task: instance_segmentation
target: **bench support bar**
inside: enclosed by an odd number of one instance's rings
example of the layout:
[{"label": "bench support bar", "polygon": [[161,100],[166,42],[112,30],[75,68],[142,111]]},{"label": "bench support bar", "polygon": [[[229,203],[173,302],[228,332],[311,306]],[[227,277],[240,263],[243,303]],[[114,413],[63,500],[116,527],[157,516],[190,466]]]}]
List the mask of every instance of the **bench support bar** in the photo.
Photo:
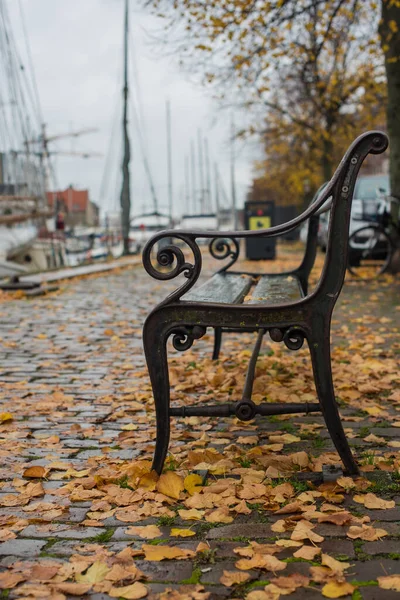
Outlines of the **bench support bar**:
[{"label": "bench support bar", "polygon": [[262,415],[264,416],[303,413],[307,414],[313,412],[321,412],[321,408],[319,403],[287,403],[289,404],[267,403],[257,405],[250,400],[243,400],[236,403],[229,403],[222,405],[198,406],[193,406],[174,408],[169,408],[169,415],[175,417],[190,417],[194,416],[215,417],[225,417],[234,416],[243,421],[250,421],[257,415]]}]

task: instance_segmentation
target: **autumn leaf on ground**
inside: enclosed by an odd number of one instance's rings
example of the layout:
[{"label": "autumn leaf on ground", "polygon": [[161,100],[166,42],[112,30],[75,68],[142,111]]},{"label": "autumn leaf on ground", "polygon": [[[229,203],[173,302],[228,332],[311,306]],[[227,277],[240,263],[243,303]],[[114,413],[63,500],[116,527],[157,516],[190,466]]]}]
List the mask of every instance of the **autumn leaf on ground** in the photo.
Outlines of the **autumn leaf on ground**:
[{"label": "autumn leaf on ground", "polygon": [[380,588],[388,590],[393,590],[399,592],[400,592],[400,574],[394,574],[396,575],[382,576],[377,578],[378,583]]},{"label": "autumn leaf on ground", "polygon": [[202,488],[203,479],[200,475],[196,474],[193,474],[186,476],[184,480],[184,487],[189,494],[192,495],[197,492],[200,492]]},{"label": "autumn leaf on ground", "polygon": [[196,553],[194,551],[186,549],[182,549],[178,547],[164,546],[155,546],[143,544],[142,549],[145,555],[145,560],[153,561],[157,561],[175,559],[180,560],[189,558],[195,556]]},{"label": "autumn leaf on ground", "polygon": [[279,600],[281,596],[281,592],[279,588],[273,584],[269,584],[262,590],[255,590],[251,592],[246,596],[246,600]]},{"label": "autumn leaf on ground", "polygon": [[241,559],[235,563],[236,568],[243,570],[257,569],[258,568],[263,569],[274,572],[282,570],[288,566],[285,562],[281,561],[272,555],[255,554],[251,559]]},{"label": "autumn leaf on ground", "polygon": [[338,561],[332,557],[326,554],[322,554],[321,560],[321,564],[328,567],[335,573],[340,575],[344,574],[342,573],[351,566],[350,563]]},{"label": "autumn leaf on ground", "polygon": [[223,507],[219,508],[205,516],[205,521],[212,523],[229,523],[233,522],[233,518],[230,514],[228,507]]},{"label": "autumn leaf on ground", "polygon": [[288,576],[280,576],[271,580],[271,584],[275,585],[280,591],[281,595],[287,595],[295,592],[297,588],[308,586],[310,581],[308,577],[299,573],[294,573]]},{"label": "autumn leaf on ground", "polygon": [[161,537],[162,533],[160,529],[155,525],[149,525],[145,526],[131,526],[125,530],[125,534],[130,535],[136,535],[143,539],[153,539]]},{"label": "autumn leaf on ground", "polygon": [[54,585],[56,589],[69,595],[76,596],[84,596],[91,588],[93,584],[66,582],[55,583]]},{"label": "autumn leaf on ground", "polygon": [[314,525],[307,521],[303,520],[297,523],[291,535],[291,539],[297,541],[305,540],[307,539],[313,542],[317,543],[322,542],[324,538],[312,531]]},{"label": "autumn leaf on ground", "polygon": [[184,489],[184,482],[183,478],[176,473],[172,471],[168,471],[166,474],[162,474],[159,479],[156,485],[156,489],[161,493],[167,496],[175,499],[179,499],[180,494]]},{"label": "autumn leaf on ground", "polygon": [[361,539],[367,541],[375,541],[389,534],[386,530],[380,528],[376,528],[362,524],[361,526],[351,526],[347,532],[347,536],[352,539]]},{"label": "autumn leaf on ground", "polygon": [[88,568],[85,574],[78,574],[76,577],[76,581],[79,583],[87,583],[94,584],[103,581],[105,577],[110,570],[107,564],[103,563],[99,561],[96,561]]},{"label": "autumn leaf on ground", "polygon": [[148,592],[148,588],[140,582],[136,582],[130,585],[122,587],[112,587],[108,593],[111,597],[116,598],[123,598],[129,600],[138,600],[147,596]]},{"label": "autumn leaf on ground", "polygon": [[7,571],[0,573],[0,589],[9,589],[13,588],[21,582],[27,578],[21,574],[8,572]]},{"label": "autumn leaf on ground", "polygon": [[312,546],[302,546],[301,548],[296,551],[293,555],[295,558],[299,558],[307,560],[314,560],[314,559],[317,555],[321,553],[321,548]]},{"label": "autumn leaf on ground", "polygon": [[4,412],[0,413],[0,423],[12,421],[13,420],[13,416],[11,413],[7,412]]},{"label": "autumn leaf on ground", "polygon": [[186,510],[188,509],[179,509],[178,512],[179,516],[184,520],[201,520],[206,512],[204,510],[192,509]]},{"label": "autumn leaf on ground", "polygon": [[352,521],[353,515],[347,511],[342,511],[340,512],[327,514],[323,515],[319,515],[317,519],[318,523],[330,523],[341,526],[347,523]]},{"label": "autumn leaf on ground", "polygon": [[354,501],[358,503],[364,504],[365,508],[372,509],[376,509],[383,510],[390,509],[395,507],[395,501],[393,500],[388,501],[380,498],[372,493],[368,493],[364,495],[355,495],[353,498]]},{"label": "autumn leaf on ground", "polygon": [[338,485],[346,490],[348,490],[352,489],[356,487],[356,485],[354,481],[351,477],[345,477],[343,476],[338,478],[336,482]]},{"label": "autumn leaf on ground", "polygon": [[248,580],[251,576],[247,573],[245,573],[238,571],[229,571],[223,570],[223,574],[220,578],[220,582],[224,585],[228,587],[241,584]]},{"label": "autumn leaf on ground", "polygon": [[42,478],[46,476],[49,471],[49,470],[45,468],[42,466],[34,466],[27,468],[23,473],[23,477],[30,478]]},{"label": "autumn leaf on ground", "polygon": [[173,537],[190,537],[196,535],[196,532],[190,529],[172,528],[170,532],[170,536]]},{"label": "autumn leaf on ground", "polygon": [[352,584],[345,582],[333,581],[329,581],[331,582],[326,583],[322,589],[322,593],[324,597],[331,598],[338,598],[352,594],[356,588]]}]

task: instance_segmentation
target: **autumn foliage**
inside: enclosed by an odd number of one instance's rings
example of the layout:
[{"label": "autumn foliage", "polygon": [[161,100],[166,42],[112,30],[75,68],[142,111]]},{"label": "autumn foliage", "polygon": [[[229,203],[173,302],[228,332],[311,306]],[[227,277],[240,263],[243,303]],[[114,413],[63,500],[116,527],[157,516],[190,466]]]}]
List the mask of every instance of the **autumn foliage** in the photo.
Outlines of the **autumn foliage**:
[{"label": "autumn foliage", "polygon": [[[235,103],[246,107],[249,120],[245,133],[261,134],[266,158],[258,164],[258,176],[255,186],[280,203],[302,203],[306,194],[315,192],[322,182],[330,179],[337,160],[354,137],[366,129],[386,127],[387,94],[384,55],[390,54],[391,66],[396,58],[392,49],[398,29],[395,0],[383,0],[381,4],[373,0],[264,0],[257,2],[246,0],[175,0],[172,4],[164,0],[154,0],[150,3],[165,17],[169,37],[183,62],[192,65],[196,63],[205,83],[212,85],[215,94],[232,106],[232,88],[235,92]],[[389,5],[387,21],[380,29],[381,5]],[[395,115],[390,120],[390,130],[395,120]]]}]

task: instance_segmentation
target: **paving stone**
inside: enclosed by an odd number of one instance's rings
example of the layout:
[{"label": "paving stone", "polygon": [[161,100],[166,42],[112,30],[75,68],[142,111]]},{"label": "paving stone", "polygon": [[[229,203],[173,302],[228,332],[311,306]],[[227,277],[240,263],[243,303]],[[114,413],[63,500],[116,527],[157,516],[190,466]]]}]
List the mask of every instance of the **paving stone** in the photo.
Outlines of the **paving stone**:
[{"label": "paving stone", "polygon": [[400,555],[400,540],[393,540],[385,539],[381,541],[368,542],[364,542],[362,549],[364,552],[372,556],[379,554],[388,554],[395,553]]},{"label": "paving stone", "polygon": [[3,542],[0,546],[0,556],[11,556],[33,558],[39,555],[40,552],[47,543],[44,539],[37,540],[25,539],[14,539]]},{"label": "paving stone", "polygon": [[335,539],[329,540],[329,539],[322,542],[321,547],[323,552],[328,554],[334,557],[341,556],[347,556],[350,558],[354,558],[355,554],[353,542],[349,540]]},{"label": "paving stone", "polygon": [[105,532],[105,528],[93,527],[89,527],[73,528],[63,524],[56,525],[54,529],[46,530],[42,527],[34,525],[30,525],[24,529],[22,531],[20,535],[24,537],[39,537],[43,538],[45,536],[53,538],[59,538],[81,540],[89,538],[93,538]]},{"label": "paving stone", "polygon": [[233,524],[215,528],[209,531],[206,536],[209,540],[225,538],[237,538],[241,537],[250,539],[275,538],[276,534],[271,530],[271,526],[267,524],[261,524],[248,523],[244,524]]},{"label": "paving stone", "polygon": [[359,588],[359,590],[362,596],[363,600],[398,600],[399,596],[399,592],[388,590],[381,589],[377,586],[368,586]]},{"label": "paving stone", "polygon": [[[204,570],[207,572],[202,572],[201,579],[201,584],[211,584],[216,585],[220,583],[220,578],[223,574],[223,570],[230,571],[239,571],[235,566],[235,561],[225,561],[216,563],[212,565],[200,565],[199,568]],[[245,572],[249,574],[251,579],[248,581],[253,581],[261,576],[259,570],[250,570]]]},{"label": "paving stone", "polygon": [[371,560],[363,562],[356,562],[351,569],[352,577],[359,581],[365,581],[376,580],[377,577],[387,575],[400,574],[400,560],[397,560],[381,558],[377,560]]},{"label": "paving stone", "polygon": [[[150,583],[148,586],[152,593],[157,595],[164,593],[168,590],[177,590],[184,598],[186,593],[186,598],[190,597],[190,591],[196,587],[192,585],[162,584]],[[208,600],[221,600],[227,598],[231,596],[232,592],[229,588],[222,586],[205,586],[205,590],[210,594]]]},{"label": "paving stone", "polygon": [[177,583],[190,578],[193,570],[193,563],[189,561],[164,561],[160,563],[151,561],[135,560],[135,565],[148,576],[150,581],[163,582],[170,582]]},{"label": "paving stone", "polygon": [[233,551],[236,548],[242,547],[246,547],[248,544],[244,542],[231,542],[223,541],[225,542],[214,541],[210,541],[210,549],[215,550],[217,559],[230,558],[236,556]]}]

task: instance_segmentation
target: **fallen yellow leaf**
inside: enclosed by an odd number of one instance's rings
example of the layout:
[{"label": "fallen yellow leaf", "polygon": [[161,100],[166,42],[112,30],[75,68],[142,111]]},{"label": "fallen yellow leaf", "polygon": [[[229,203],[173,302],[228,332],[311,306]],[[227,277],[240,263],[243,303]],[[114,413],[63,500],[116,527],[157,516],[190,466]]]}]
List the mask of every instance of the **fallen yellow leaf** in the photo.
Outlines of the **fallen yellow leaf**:
[{"label": "fallen yellow leaf", "polygon": [[145,559],[151,561],[157,561],[173,559],[181,560],[182,559],[186,559],[195,556],[196,553],[194,551],[186,549],[182,549],[178,547],[164,546],[155,546],[143,544],[142,549],[145,555]]},{"label": "fallen yellow leaf", "polygon": [[317,555],[321,553],[321,548],[317,547],[309,546],[303,546],[292,555],[296,558],[301,558],[307,560],[313,560]]},{"label": "fallen yellow leaf", "polygon": [[143,539],[154,539],[162,536],[162,534],[160,529],[155,525],[149,525],[147,526],[133,526],[129,527],[125,530],[125,534],[130,535],[136,535]]},{"label": "fallen yellow leaf", "polygon": [[334,572],[337,574],[342,575],[344,570],[345,570],[351,566],[350,563],[337,561],[337,560],[330,556],[326,554],[322,554],[321,564],[328,567]]},{"label": "fallen yellow leaf", "polygon": [[34,466],[27,468],[23,473],[23,477],[30,478],[41,478],[45,477],[48,472],[48,469],[47,469],[42,466]]},{"label": "fallen yellow leaf", "polygon": [[380,588],[400,592],[400,574],[394,574],[396,575],[382,576],[377,578],[378,584]]},{"label": "fallen yellow leaf", "polygon": [[169,471],[165,474],[161,475],[156,485],[156,489],[161,493],[167,496],[175,499],[179,499],[180,494],[184,489],[184,483],[183,478],[173,471]]},{"label": "fallen yellow leaf", "polygon": [[113,587],[108,591],[108,595],[114,598],[123,598],[129,600],[138,600],[147,596],[148,592],[148,588],[140,582],[136,582],[130,585],[121,587]]},{"label": "fallen yellow leaf", "polygon": [[184,480],[184,487],[190,495],[192,495],[197,492],[201,492],[203,480],[201,476],[197,474],[192,474],[187,476],[186,476]]},{"label": "fallen yellow leaf", "polygon": [[170,535],[172,537],[188,537],[196,535],[196,532],[190,529],[171,528]]},{"label": "fallen yellow leaf", "polygon": [[393,508],[395,507],[395,500],[385,500],[378,497],[372,493],[368,493],[364,495],[358,495],[354,496],[353,500],[358,503],[364,504],[365,508],[370,509],[378,509],[383,510]]},{"label": "fallen yellow leaf", "polygon": [[87,583],[94,584],[103,581],[105,577],[110,570],[107,564],[103,563],[99,561],[95,561],[87,570],[85,574],[80,574],[76,575],[76,581],[79,583]]},{"label": "fallen yellow leaf", "polygon": [[7,422],[13,420],[13,416],[11,413],[7,412],[4,412],[0,413],[0,422]]},{"label": "fallen yellow leaf", "polygon": [[230,523],[233,521],[233,517],[230,515],[228,507],[222,507],[217,509],[206,515],[205,520],[211,523]]},{"label": "fallen yellow leaf", "polygon": [[241,584],[248,580],[251,576],[247,573],[245,573],[238,571],[229,571],[223,570],[223,574],[220,578],[220,582],[224,585],[228,587],[232,587],[232,586]]},{"label": "fallen yellow leaf", "polygon": [[345,582],[331,581],[326,583],[322,589],[322,593],[324,597],[331,598],[337,598],[349,595],[353,593],[356,588],[352,584]]},{"label": "fallen yellow leaf", "polygon": [[256,568],[259,568],[274,572],[282,570],[288,567],[286,563],[276,558],[272,555],[255,554],[251,559],[241,559],[235,563],[236,568],[243,570],[248,570]]},{"label": "fallen yellow leaf", "polygon": [[375,541],[389,534],[385,529],[376,528],[363,524],[360,526],[351,526],[347,532],[347,536],[352,539],[361,539],[367,541]]},{"label": "fallen yellow leaf", "polygon": [[92,585],[87,583],[64,582],[60,582],[55,584],[56,589],[69,595],[76,596],[80,596],[80,597],[84,595],[91,589]]}]

